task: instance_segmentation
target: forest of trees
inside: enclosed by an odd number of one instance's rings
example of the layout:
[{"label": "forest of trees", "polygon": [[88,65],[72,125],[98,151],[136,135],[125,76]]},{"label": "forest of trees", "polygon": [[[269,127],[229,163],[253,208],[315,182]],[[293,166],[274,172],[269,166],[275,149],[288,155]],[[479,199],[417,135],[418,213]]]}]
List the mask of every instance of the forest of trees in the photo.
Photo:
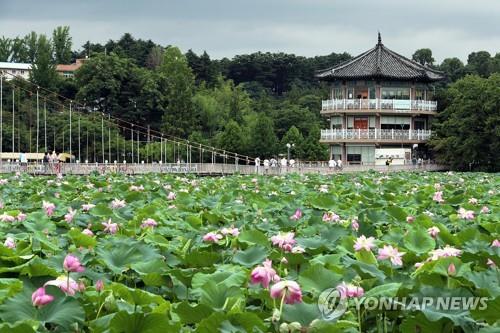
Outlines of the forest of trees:
[{"label": "forest of trees", "polygon": [[[110,40],[105,44],[87,42],[76,51],[72,43],[69,27],[56,27],[51,37],[33,32],[23,37],[0,37],[0,61],[33,63],[31,81],[60,95],[50,95],[51,100],[65,97],[86,106],[86,110],[97,111],[135,123],[150,124],[152,129],[198,142],[253,156],[270,156],[286,152],[286,143],[295,143],[294,156],[307,160],[325,160],[328,155],[327,147],[319,144],[319,130],[328,126],[319,114],[322,100],[328,97],[328,87],[314,78],[314,72],[350,59],[349,53],[334,53],[325,56],[305,57],[282,53],[255,53],[235,56],[231,59],[211,59],[207,53],[197,54],[190,49],[184,54],[175,46],[157,44],[150,40],[137,39],[127,32],[118,41]],[[413,55],[413,60],[445,72],[448,81],[437,84],[438,105],[442,109],[436,126],[438,135],[432,142],[438,157],[459,169],[469,168],[469,162],[491,170],[498,169],[498,160],[491,157],[499,146],[499,130],[498,75],[491,75],[500,72],[500,53],[492,55],[485,51],[471,52],[465,64],[459,58],[447,58],[437,65],[430,49],[418,49]],[[26,149],[33,124],[33,95],[20,91],[17,97],[19,110],[25,110],[25,118],[19,119],[23,136],[30,132],[28,140],[19,139],[19,144]],[[489,129],[488,136],[493,143],[487,144],[480,140],[474,146],[460,143],[479,133],[458,130],[461,119],[476,122],[484,122]],[[56,74],[54,65],[73,63],[77,58],[89,58],[77,72],[74,78],[63,78]],[[470,159],[453,155],[450,150],[456,151],[456,144],[466,150],[460,153],[467,155],[467,149],[474,149],[482,158],[469,152]],[[64,131],[63,124],[57,124],[60,114],[50,119],[52,131]],[[488,104],[488,109],[480,116],[475,101]],[[87,114],[88,126],[97,126],[92,120],[92,114]],[[6,87],[4,102],[9,103],[9,86]],[[4,149],[10,147],[9,140],[4,139]],[[456,136],[452,145],[448,136],[452,134]],[[465,99],[472,101],[467,104],[456,102]],[[453,158],[462,159],[462,163],[454,163]],[[8,132],[9,127],[7,123],[3,130]],[[476,123],[478,132],[483,127]],[[489,93],[481,92],[484,87]],[[448,126],[457,130],[449,131]]]}]

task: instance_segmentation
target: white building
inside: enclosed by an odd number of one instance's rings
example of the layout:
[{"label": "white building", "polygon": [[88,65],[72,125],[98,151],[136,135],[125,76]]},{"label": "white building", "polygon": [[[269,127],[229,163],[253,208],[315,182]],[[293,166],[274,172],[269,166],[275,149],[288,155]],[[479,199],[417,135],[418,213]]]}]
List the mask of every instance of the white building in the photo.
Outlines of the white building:
[{"label": "white building", "polygon": [[31,64],[23,63],[0,62],[0,72],[3,72],[5,80],[10,80],[17,76],[27,80],[29,78],[32,66]]}]

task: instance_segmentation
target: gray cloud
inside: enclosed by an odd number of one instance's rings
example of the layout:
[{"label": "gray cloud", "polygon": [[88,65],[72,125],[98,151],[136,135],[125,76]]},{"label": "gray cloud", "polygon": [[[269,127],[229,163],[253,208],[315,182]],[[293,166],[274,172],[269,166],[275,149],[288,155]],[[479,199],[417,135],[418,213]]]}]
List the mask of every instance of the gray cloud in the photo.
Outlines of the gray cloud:
[{"label": "gray cloud", "polygon": [[471,51],[486,50],[493,54],[500,51],[500,0],[439,0],[404,1],[400,0],[354,0],[348,1],[326,0],[217,0],[209,1],[197,0],[171,1],[149,0],[145,1],[89,0],[84,1],[68,0],[37,1],[33,0],[0,1],[0,34],[8,36],[24,35],[32,30],[49,34],[55,26],[69,24],[76,49],[88,40],[98,42],[119,38],[124,32],[130,32],[136,37],[152,40],[163,45],[174,44],[185,51],[190,48],[198,52],[205,50],[213,57],[218,58],[256,51],[286,52],[310,56],[346,51],[354,55],[375,45],[377,29],[382,32],[384,43],[392,49],[409,57],[417,48],[430,47],[439,62],[446,57],[456,56],[465,61]]}]

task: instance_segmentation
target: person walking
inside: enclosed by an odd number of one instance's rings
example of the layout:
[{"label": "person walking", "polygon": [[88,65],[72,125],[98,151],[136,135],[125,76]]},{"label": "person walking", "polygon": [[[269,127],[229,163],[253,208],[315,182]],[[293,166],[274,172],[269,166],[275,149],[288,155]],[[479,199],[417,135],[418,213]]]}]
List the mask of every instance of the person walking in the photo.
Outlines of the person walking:
[{"label": "person walking", "polygon": [[269,170],[270,162],[268,159],[264,159],[263,165],[264,163],[264,168],[265,174],[267,174]]},{"label": "person walking", "polygon": [[255,159],[255,173],[259,174],[260,168],[260,159],[261,158],[257,157]]},{"label": "person walking", "polygon": [[22,172],[23,171],[27,171],[27,167],[28,161],[26,153],[23,151],[21,151],[19,158],[20,163]]},{"label": "person walking", "polygon": [[333,158],[329,160],[328,164],[330,171],[334,171],[336,167],[336,163],[334,159]]}]

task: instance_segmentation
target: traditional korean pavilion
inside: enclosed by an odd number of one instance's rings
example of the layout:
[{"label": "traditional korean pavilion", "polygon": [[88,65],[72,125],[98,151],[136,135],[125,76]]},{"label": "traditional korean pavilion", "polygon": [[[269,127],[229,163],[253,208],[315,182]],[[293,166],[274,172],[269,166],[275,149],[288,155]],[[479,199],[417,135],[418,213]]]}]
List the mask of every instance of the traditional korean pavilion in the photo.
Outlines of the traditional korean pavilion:
[{"label": "traditional korean pavilion", "polygon": [[328,119],[330,128],[321,131],[321,142],[330,145],[330,156],[336,160],[340,159],[347,164],[362,164],[367,165],[382,164],[390,158],[397,164],[411,163],[412,159],[428,157],[426,142],[431,135],[431,121],[437,110],[437,102],[433,101],[434,82],[444,79],[443,73],[423,65],[398,54],[384,46],[379,32],[378,41],[375,47],[343,63],[316,73],[316,77],[331,84],[330,99],[322,101],[321,114]]}]

